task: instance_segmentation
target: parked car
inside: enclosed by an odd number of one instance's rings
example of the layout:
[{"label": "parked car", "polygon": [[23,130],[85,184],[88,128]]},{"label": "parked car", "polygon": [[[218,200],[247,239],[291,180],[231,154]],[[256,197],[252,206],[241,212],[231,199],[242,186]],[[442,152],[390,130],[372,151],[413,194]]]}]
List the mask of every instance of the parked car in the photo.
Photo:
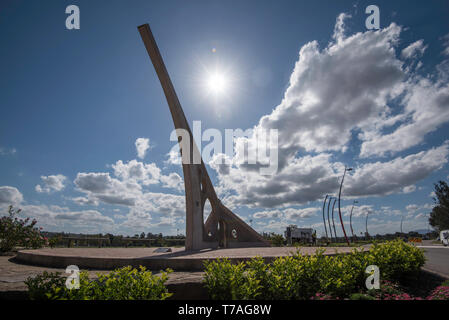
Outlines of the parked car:
[{"label": "parked car", "polygon": [[440,233],[440,237],[439,235],[440,240],[444,246],[447,246],[449,243],[449,230],[442,230]]}]

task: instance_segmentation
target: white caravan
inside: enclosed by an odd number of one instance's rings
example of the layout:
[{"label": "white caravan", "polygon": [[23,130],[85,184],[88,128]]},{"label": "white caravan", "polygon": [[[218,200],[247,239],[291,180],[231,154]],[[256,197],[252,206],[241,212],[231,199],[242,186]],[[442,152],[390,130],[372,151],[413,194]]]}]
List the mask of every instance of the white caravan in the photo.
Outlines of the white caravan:
[{"label": "white caravan", "polygon": [[447,246],[449,243],[449,230],[442,230],[440,233],[440,240],[444,246]]}]

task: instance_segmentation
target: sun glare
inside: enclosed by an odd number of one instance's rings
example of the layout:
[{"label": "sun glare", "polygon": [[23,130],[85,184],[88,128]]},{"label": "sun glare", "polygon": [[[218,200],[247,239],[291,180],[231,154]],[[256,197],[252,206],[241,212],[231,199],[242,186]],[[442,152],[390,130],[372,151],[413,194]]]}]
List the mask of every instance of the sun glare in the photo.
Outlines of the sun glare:
[{"label": "sun glare", "polygon": [[224,74],[217,72],[212,74],[211,73],[208,77],[207,82],[207,87],[212,94],[219,95],[225,93],[226,93],[229,84],[227,78]]}]

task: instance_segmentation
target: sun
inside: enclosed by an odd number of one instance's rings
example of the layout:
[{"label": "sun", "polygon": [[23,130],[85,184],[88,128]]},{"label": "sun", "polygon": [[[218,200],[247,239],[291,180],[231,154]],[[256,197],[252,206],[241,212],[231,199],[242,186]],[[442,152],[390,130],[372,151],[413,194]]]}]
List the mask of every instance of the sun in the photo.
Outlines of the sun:
[{"label": "sun", "polygon": [[215,72],[210,74],[209,74],[206,80],[206,85],[209,92],[215,95],[221,95],[227,92],[227,91],[229,87],[229,80],[225,73],[219,72]]},{"label": "sun", "polygon": [[216,109],[221,109],[225,106],[229,107],[229,106],[234,100],[240,88],[239,83],[239,76],[235,72],[235,68],[228,64],[213,63],[207,64],[200,61],[200,72],[197,73],[193,79],[200,97],[209,104],[209,108],[212,103]]}]

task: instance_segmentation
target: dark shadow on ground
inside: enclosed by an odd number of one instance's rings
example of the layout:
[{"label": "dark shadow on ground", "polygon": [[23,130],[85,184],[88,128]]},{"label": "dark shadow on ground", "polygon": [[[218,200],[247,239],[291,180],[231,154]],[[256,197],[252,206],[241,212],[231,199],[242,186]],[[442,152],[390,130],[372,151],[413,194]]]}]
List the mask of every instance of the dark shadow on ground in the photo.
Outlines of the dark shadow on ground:
[{"label": "dark shadow on ground", "polygon": [[186,256],[191,255],[189,256],[206,253],[207,252],[218,251],[221,249],[204,249],[200,250],[194,250],[186,251],[186,250],[175,252],[168,253],[151,256],[143,257],[138,257],[140,258],[145,259],[149,259],[168,258],[179,257]]}]

